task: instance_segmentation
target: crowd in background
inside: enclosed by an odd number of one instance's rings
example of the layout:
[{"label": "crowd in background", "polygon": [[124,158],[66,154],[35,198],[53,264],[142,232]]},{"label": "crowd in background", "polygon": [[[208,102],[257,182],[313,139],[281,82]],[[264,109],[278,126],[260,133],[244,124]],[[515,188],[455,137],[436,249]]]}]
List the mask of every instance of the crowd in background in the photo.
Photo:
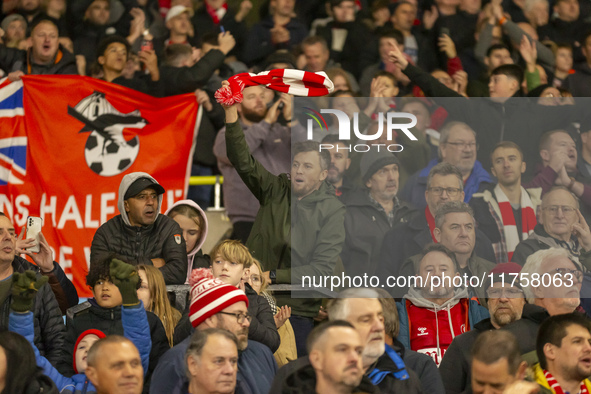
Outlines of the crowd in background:
[{"label": "crowd in background", "polygon": [[[135,0],[0,0],[0,74],[15,82],[25,75],[86,75],[159,97],[193,92],[203,110],[191,172],[195,175],[223,174],[223,202],[234,229],[209,252],[201,249],[216,223],[207,220],[212,187],[190,187],[188,197],[160,213],[164,189],[149,173],[135,172],[123,176],[118,197],[119,214],[100,226],[93,239],[86,282],[94,296],[83,303],[42,235],[36,241],[17,233],[10,217],[0,215],[0,393],[305,393],[389,393],[580,392],[591,391],[591,274],[591,118],[584,97],[591,96],[591,4],[586,0],[345,0],[311,1]],[[213,94],[234,75],[282,68],[326,73],[336,87],[329,97],[304,102],[315,109],[336,108],[352,119],[350,140],[339,139],[338,118],[326,115],[328,130],[307,140],[307,117],[292,96],[256,86],[245,88],[241,104],[219,105]],[[329,300],[317,292],[298,297],[285,291],[269,291],[269,285],[302,285],[304,277],[359,276],[376,276],[382,285],[390,278],[419,278],[425,282],[365,289],[340,282],[339,297]],[[186,306],[172,303],[166,285],[190,285]],[[389,137],[386,129],[403,114],[414,114],[416,124]],[[477,277],[475,283],[427,282],[432,277]]]}]

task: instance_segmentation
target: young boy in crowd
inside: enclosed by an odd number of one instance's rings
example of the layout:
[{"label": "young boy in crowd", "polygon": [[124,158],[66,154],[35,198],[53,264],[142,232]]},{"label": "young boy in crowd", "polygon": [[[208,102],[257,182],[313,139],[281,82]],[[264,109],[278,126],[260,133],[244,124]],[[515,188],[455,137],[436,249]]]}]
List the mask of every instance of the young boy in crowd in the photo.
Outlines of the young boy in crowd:
[{"label": "young boy in crowd", "polygon": [[252,319],[249,329],[249,339],[257,341],[266,345],[274,352],[277,350],[280,344],[280,339],[270,306],[266,299],[262,296],[258,295],[247,282],[250,274],[250,266],[252,265],[253,259],[248,250],[240,241],[232,240],[225,240],[216,246],[210,253],[212,263],[211,267],[214,278],[219,279],[225,283],[238,287],[243,290],[249,299],[248,312]]},{"label": "young boy in crowd", "polygon": [[[59,373],[45,357],[41,356],[33,342],[34,332],[33,314],[31,311],[36,291],[48,280],[45,276],[37,279],[33,271],[28,271],[22,274],[14,273],[12,287],[13,301],[11,308],[9,330],[24,336],[32,345],[35,353],[37,365],[43,369],[44,374],[54,381],[60,393],[92,393],[97,391],[85,375],[88,353],[92,345],[98,340],[107,336],[102,331],[95,329],[89,329],[81,333],[76,342],[73,360],[73,367],[76,374],[71,377],[66,377]],[[148,363],[151,344],[149,333],[149,326],[146,313],[135,291],[139,278],[137,271],[134,267],[119,260],[113,259],[110,264],[110,276],[114,278],[117,287],[122,295],[124,306],[121,312],[121,317],[124,333],[134,343],[140,353],[145,373],[148,369]]]},{"label": "young boy in crowd", "polygon": [[[110,269],[111,258],[104,261],[92,264],[86,279],[94,297],[84,303],[69,309],[67,314],[65,344],[61,366],[65,371],[68,366],[73,373],[72,364],[76,341],[83,332],[89,329],[97,329],[108,335],[124,335],[124,328],[122,322],[122,307],[129,307],[133,302],[137,303],[137,290],[140,286],[139,280],[132,285],[121,289],[113,283],[119,279],[112,276]],[[156,366],[160,357],[169,349],[169,345],[164,328],[159,318],[153,312],[146,312],[149,328],[152,346],[149,357],[149,364],[145,375],[144,392],[147,392],[152,372]]]}]

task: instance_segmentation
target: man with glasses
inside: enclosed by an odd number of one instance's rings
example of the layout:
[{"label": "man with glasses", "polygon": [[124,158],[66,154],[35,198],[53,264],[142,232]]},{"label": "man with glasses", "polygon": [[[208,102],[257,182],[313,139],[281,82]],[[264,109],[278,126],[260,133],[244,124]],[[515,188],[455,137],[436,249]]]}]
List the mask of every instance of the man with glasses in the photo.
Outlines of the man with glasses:
[{"label": "man with glasses", "polygon": [[577,200],[569,190],[562,186],[556,186],[543,196],[539,221],[531,235],[517,245],[511,260],[523,265],[530,254],[542,249],[557,248],[564,249],[572,260],[580,266],[579,260],[582,248],[591,251],[591,236],[582,231],[577,231],[577,226],[587,226],[586,222],[579,210],[579,204]]},{"label": "man with glasses", "polygon": [[542,188],[524,188],[521,183],[522,174],[526,171],[526,164],[523,160],[523,152],[517,144],[509,141],[502,141],[491,152],[492,173],[497,179],[499,183],[487,185],[479,192],[473,195],[470,204],[474,211],[474,215],[479,227],[491,241],[495,254],[497,263],[510,261],[517,244],[527,238],[533,232],[537,222],[536,215],[537,209],[541,202]]},{"label": "man with glasses", "polygon": [[[448,123],[441,129],[440,133],[439,154],[441,162],[448,163],[458,168],[461,174],[464,187],[463,188],[464,193],[463,198],[464,202],[469,202],[473,194],[478,191],[480,185],[484,182],[492,182],[491,178],[480,162],[476,160],[478,147],[476,140],[476,134],[472,128],[463,122],[452,121]],[[426,202],[423,197],[427,186],[427,178],[432,168],[440,161],[434,158],[425,168],[416,173],[408,180],[401,193],[401,198],[406,201],[411,203],[418,208],[425,208]]]},{"label": "man with glasses", "polygon": [[[456,166],[443,162],[434,166],[430,171],[426,181],[426,189],[424,196],[427,202],[427,207],[422,210],[417,210],[407,223],[401,223],[395,226],[385,235],[382,245],[378,272],[385,277],[390,275],[397,276],[403,263],[409,258],[420,253],[426,245],[437,241],[434,235],[435,225],[435,216],[437,209],[447,202],[452,201],[462,201],[464,196],[462,175]],[[489,261],[495,261],[495,255],[490,242],[484,233],[476,228],[474,251],[475,255]]]},{"label": "man with glasses", "polygon": [[491,330],[495,330],[507,325],[521,318],[524,307],[526,303],[520,282],[512,280],[520,273],[521,267],[517,263],[499,263],[490,273],[492,276],[487,277],[488,283],[486,293],[486,303],[490,314],[490,318],[485,319],[475,324],[472,330],[454,338],[447,350],[439,368],[445,388],[447,393],[462,393],[470,387],[471,377],[471,359],[470,355],[476,338],[482,333]]},{"label": "man with glasses", "polygon": [[[205,276],[196,278],[191,288],[191,300],[189,312],[189,318],[193,327],[197,330],[203,330],[215,328],[227,330],[236,336],[238,347],[238,366],[236,392],[242,393],[265,394],[269,392],[272,380],[277,370],[277,365],[269,348],[259,342],[248,340],[248,332],[252,318],[248,313],[248,299],[243,291],[234,286],[226,284],[222,281]],[[163,393],[178,394],[182,393],[183,385],[187,384],[188,378],[185,372],[185,365],[186,353],[192,340],[190,335],[162,356],[154,373],[150,389],[150,393],[158,394]]]},{"label": "man with glasses", "polygon": [[92,264],[103,261],[109,257],[115,255],[134,265],[144,264],[153,265],[159,268],[164,277],[166,284],[184,284],[186,279],[187,261],[186,247],[180,227],[174,220],[167,216],[159,214],[165,189],[148,173],[139,172],[124,175],[119,188],[118,207],[120,214],[105,222],[96,232],[92,242],[90,260]]}]

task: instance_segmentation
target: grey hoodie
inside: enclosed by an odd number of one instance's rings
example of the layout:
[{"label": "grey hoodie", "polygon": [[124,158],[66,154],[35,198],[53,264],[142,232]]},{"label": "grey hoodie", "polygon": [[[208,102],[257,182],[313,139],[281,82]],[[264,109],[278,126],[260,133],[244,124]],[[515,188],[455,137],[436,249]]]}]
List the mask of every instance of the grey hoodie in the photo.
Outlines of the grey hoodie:
[{"label": "grey hoodie", "polygon": [[189,278],[193,269],[197,268],[201,268],[201,264],[196,262],[196,255],[201,249],[206,239],[208,232],[208,221],[206,213],[203,210],[197,203],[192,200],[180,200],[175,203],[169,207],[165,213],[165,215],[169,216],[171,210],[178,206],[183,205],[188,205],[197,210],[203,218],[204,227],[201,231],[201,236],[194,247],[187,255],[188,260],[187,275],[187,279],[185,284],[189,284]]},{"label": "grey hoodie", "polygon": [[[120,184],[118,192],[118,209],[125,224],[131,226],[127,213],[124,207],[124,197],[126,193],[129,188],[137,179],[142,178],[147,178],[153,181],[154,183],[159,184],[152,176],[146,173],[142,172],[134,172],[124,176]],[[160,211],[162,203],[163,196],[161,193],[158,197],[157,215],[156,220],[160,214]]]},{"label": "grey hoodie", "polygon": [[[160,268],[167,285],[178,284],[185,284],[187,269],[187,257],[185,244],[180,227],[176,222],[165,215],[157,214],[154,224],[146,226],[131,226],[124,208],[124,196],[129,187],[137,178],[144,177],[153,178],[148,174],[139,172],[126,175],[121,182],[119,190],[118,206],[120,213],[102,225],[96,232],[92,242],[90,260],[92,264],[103,261],[111,257],[116,257],[135,265],[143,264],[153,265],[152,259],[163,258],[166,264]],[[162,194],[158,198],[158,212],[162,202]]]}]

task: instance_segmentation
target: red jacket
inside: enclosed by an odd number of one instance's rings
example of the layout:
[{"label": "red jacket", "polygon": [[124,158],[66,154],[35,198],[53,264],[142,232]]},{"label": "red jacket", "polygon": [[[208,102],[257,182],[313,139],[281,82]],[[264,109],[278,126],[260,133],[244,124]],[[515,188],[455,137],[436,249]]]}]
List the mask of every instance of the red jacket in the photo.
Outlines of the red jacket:
[{"label": "red jacket", "polygon": [[410,300],[406,299],[405,301],[409,319],[409,327],[411,350],[426,354],[433,358],[436,364],[439,365],[445,352],[451,343],[454,337],[470,330],[468,310],[468,299],[464,298],[457,300],[452,299],[452,304],[446,303],[441,309],[437,309],[414,305]]}]

